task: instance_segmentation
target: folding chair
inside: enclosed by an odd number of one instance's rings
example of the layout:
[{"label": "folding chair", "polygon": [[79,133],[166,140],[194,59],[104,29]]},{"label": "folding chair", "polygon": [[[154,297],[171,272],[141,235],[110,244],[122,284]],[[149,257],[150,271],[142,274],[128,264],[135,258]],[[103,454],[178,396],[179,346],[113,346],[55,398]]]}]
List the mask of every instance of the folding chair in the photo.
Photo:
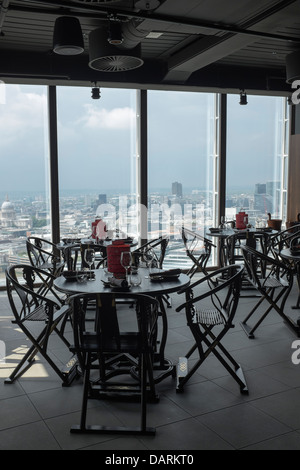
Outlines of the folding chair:
[{"label": "folding chair", "polygon": [[146,262],[150,261],[153,267],[157,267],[162,269],[167,247],[169,242],[169,238],[162,236],[161,237],[151,240],[134,250],[133,251],[133,255],[137,260],[139,259]]},{"label": "folding chair", "polygon": [[[32,345],[12,373],[5,383],[12,383],[17,379],[23,375],[26,370],[34,364],[35,356],[40,353],[56,373],[63,382],[63,385],[69,385],[75,377],[76,374],[74,358],[71,358],[66,367],[59,368],[53,361],[48,353],[48,346],[50,335],[54,332],[58,335],[65,345],[69,348],[70,344],[65,337],[64,333],[66,322],[69,316],[70,310],[69,305],[63,305],[53,300],[50,296],[54,291],[50,286],[53,281],[53,275],[37,268],[27,265],[12,265],[6,271],[6,284],[8,297],[15,320],[14,321],[26,336],[31,341]],[[47,284],[47,297],[44,295],[45,289],[44,284]],[[37,328],[37,324],[41,325],[41,328]]]},{"label": "folding chair", "polygon": [[282,260],[279,254],[282,249],[289,248],[292,240],[298,235],[300,235],[300,224],[297,224],[285,230],[283,230],[274,235],[270,237],[269,242],[269,253],[277,259]]},{"label": "folding chair", "polygon": [[[193,335],[195,342],[193,346],[184,357],[179,358],[177,377],[177,392],[182,392],[184,386],[209,355],[212,354],[217,358],[239,385],[241,393],[248,393],[248,388],[241,367],[222,344],[221,341],[229,330],[230,328],[234,327],[233,322],[238,305],[244,266],[236,265],[223,267],[215,271],[195,282],[188,287],[179,291],[178,294],[185,293],[186,301],[175,310],[180,311],[185,308],[187,323]],[[198,352],[199,358],[189,372],[188,370],[188,360],[196,350]],[[216,286],[212,279],[217,276],[224,276],[224,282],[220,283]],[[203,307],[201,302],[206,299],[205,304],[210,303],[210,305]],[[199,288],[205,292],[199,295],[197,294]],[[212,331],[215,327],[217,330],[216,334]]]},{"label": "folding chair", "polygon": [[[260,298],[248,315],[240,324],[247,335],[250,339],[254,339],[254,332],[267,316],[273,308],[294,331],[299,332],[299,326],[284,313],[285,304],[293,284],[293,269],[289,265],[247,246],[242,247],[245,265],[248,274],[248,278],[252,284],[260,294]],[[269,304],[267,310],[264,312],[253,326],[249,326],[247,322],[262,304],[265,300]]]},{"label": "folding chair", "polygon": [[192,260],[193,264],[189,270],[188,270],[187,274],[192,278],[196,272],[201,272],[207,275],[206,265],[211,255],[211,249],[217,247],[211,241],[197,233],[190,230],[182,226],[181,230],[181,234],[182,238],[185,248],[187,256]]},{"label": "folding chair", "polygon": [[[149,267],[163,269],[163,265],[169,241],[169,238],[165,236],[161,236],[161,237],[151,240],[139,247],[133,251],[133,256],[134,262],[138,267],[139,261],[145,262]],[[171,308],[171,303],[169,295],[164,295],[163,298],[169,308]]]},{"label": "folding chair", "polygon": [[49,241],[41,238],[35,237],[28,237],[26,241],[27,252],[31,265],[34,267],[48,271],[55,276],[59,276],[62,272],[64,268],[65,263],[61,255],[60,250],[56,246],[56,245]]},{"label": "folding chair", "polygon": [[[148,391],[155,397],[155,387],[152,370],[152,361],[156,345],[158,306],[157,300],[147,296],[130,294],[130,297],[134,297],[135,310],[125,307],[126,323],[130,317],[136,323],[132,327],[132,331],[123,331],[121,319],[125,309],[117,301],[122,294],[114,294],[110,292],[92,295],[84,294],[76,295],[70,298],[74,330],[74,345],[71,350],[76,353],[84,375],[84,381],[81,416],[80,424],[72,426],[71,433],[108,433],[143,434],[155,434],[155,429],[146,426],[146,408]],[[130,425],[113,427],[100,425],[86,425],[88,399],[99,399],[112,394],[121,400],[133,394],[138,396],[141,402],[141,419],[140,426],[132,426],[130,421]],[[131,376],[134,382],[121,382],[111,381],[115,376],[129,374],[134,366],[139,374]],[[96,306],[93,326],[87,322],[87,305],[94,301]],[[98,376],[93,380],[91,375],[95,369]]]}]

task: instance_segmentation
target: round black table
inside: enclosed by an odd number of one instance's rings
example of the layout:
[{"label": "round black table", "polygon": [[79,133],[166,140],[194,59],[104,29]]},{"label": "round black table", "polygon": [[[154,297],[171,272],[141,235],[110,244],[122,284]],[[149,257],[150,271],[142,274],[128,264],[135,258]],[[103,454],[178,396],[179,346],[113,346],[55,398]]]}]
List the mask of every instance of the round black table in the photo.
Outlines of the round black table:
[{"label": "round black table", "polygon": [[[174,367],[169,360],[165,358],[164,354],[168,331],[168,322],[163,297],[164,295],[176,292],[183,287],[187,287],[190,283],[190,277],[181,273],[177,279],[158,281],[154,281],[149,278],[149,268],[139,268],[139,274],[141,278],[141,284],[138,286],[131,286],[129,290],[119,289],[115,287],[113,291],[121,293],[126,298],[130,299],[130,294],[143,294],[155,297],[159,301],[162,324],[162,328],[159,352],[158,352],[154,361],[160,363],[154,367],[155,369],[164,371],[155,380],[157,384],[167,376],[173,373]],[[57,290],[68,295],[73,295],[78,293],[97,294],[112,291],[111,287],[106,287],[102,281],[107,281],[113,275],[106,270],[102,268],[93,271],[95,275],[95,279],[82,282],[66,280],[63,274],[54,280],[54,285]]]},{"label": "round black table", "polygon": [[269,237],[273,235],[278,233],[278,231],[270,229],[257,228],[237,229],[228,228],[226,229],[210,229],[206,234],[206,235],[220,239],[219,252],[219,263],[221,267],[227,265],[228,261],[226,249],[226,240],[230,235],[238,234],[246,239],[250,234],[249,240],[255,239],[259,239],[261,247],[262,252],[267,254],[268,248],[268,241]]}]

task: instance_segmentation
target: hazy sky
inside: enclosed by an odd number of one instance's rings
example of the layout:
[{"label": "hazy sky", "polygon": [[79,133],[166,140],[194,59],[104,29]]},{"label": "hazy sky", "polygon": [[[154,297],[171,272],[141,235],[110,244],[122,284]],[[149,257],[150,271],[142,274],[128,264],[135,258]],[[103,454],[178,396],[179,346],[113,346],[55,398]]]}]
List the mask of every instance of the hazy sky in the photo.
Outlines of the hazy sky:
[{"label": "hazy sky", "polygon": [[[58,109],[59,164],[61,189],[91,189],[101,193],[111,189],[128,189],[134,176],[135,164],[135,91],[124,90],[101,89],[101,100],[91,100],[91,88],[62,87],[57,89]],[[212,175],[212,170],[207,161],[213,150],[210,139],[213,128],[212,112],[213,95],[199,93],[153,92],[148,94],[148,130],[149,188],[171,188],[172,181],[182,182],[184,188],[200,189]],[[0,102],[0,189],[8,192],[13,188],[22,190],[43,189],[47,180],[45,173],[45,159],[48,155],[48,126],[46,110],[47,94],[46,87],[7,85],[3,100],[3,86]],[[228,185],[250,185],[276,179],[276,166],[273,161],[277,151],[276,145],[279,116],[279,99],[262,97],[248,96],[248,106],[239,106],[239,95],[228,96]]]}]

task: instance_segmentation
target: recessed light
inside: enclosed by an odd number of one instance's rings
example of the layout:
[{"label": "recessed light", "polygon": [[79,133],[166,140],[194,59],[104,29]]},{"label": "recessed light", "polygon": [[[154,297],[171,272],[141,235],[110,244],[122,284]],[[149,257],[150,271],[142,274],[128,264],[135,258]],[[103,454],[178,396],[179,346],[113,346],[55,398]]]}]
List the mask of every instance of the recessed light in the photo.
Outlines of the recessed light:
[{"label": "recessed light", "polygon": [[151,32],[145,37],[151,39],[156,39],[160,37],[163,33],[161,32]]}]

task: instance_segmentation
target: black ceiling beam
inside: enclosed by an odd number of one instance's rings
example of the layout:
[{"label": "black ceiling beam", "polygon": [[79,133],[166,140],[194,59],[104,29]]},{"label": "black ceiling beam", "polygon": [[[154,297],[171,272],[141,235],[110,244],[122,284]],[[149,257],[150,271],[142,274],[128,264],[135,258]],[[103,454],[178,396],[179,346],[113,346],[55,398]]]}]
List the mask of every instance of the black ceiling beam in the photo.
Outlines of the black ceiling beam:
[{"label": "black ceiling beam", "polygon": [[[106,7],[93,4],[93,7],[86,4],[71,4],[62,0],[60,1],[51,1],[30,0],[30,4],[47,5],[53,7],[50,9],[44,10],[39,8],[39,14],[43,13],[50,14],[62,14],[62,10],[53,10],[54,6],[60,9],[64,9],[70,13],[76,10],[76,16],[80,12],[91,12],[91,14],[100,13],[109,15],[117,12],[118,16],[123,16],[129,18],[136,18],[142,20],[146,20],[150,19],[162,23],[181,24],[187,26],[196,27],[223,32],[246,35],[255,37],[296,43],[300,43],[300,38],[296,38],[284,35],[269,33],[242,28],[231,25],[215,22],[201,21],[168,15],[162,15],[150,12],[143,13],[130,10],[122,10],[114,6]],[[285,8],[299,0],[284,0],[275,6],[259,15],[258,19],[255,17],[255,22],[259,21]],[[16,5],[10,5],[10,10],[21,11],[36,11],[31,5],[25,6],[28,0],[23,0],[23,8]]]}]

